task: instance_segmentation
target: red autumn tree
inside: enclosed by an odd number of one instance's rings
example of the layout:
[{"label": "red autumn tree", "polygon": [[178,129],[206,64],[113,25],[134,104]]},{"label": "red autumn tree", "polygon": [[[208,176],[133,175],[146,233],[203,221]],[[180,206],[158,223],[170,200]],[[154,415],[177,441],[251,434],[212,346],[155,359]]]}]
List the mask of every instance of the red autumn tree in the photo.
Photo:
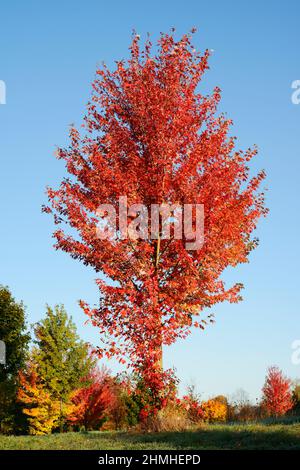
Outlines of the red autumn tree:
[{"label": "red autumn tree", "polygon": [[275,416],[282,416],[293,407],[293,402],[291,388],[291,382],[288,378],[284,376],[283,372],[276,366],[271,366],[268,370],[264,386],[262,390],[263,394],[263,403],[270,415]]},{"label": "red autumn tree", "polygon": [[94,368],[87,379],[91,382],[89,386],[79,389],[74,392],[71,400],[73,405],[73,406],[67,420],[71,423],[83,426],[87,430],[91,430],[99,428],[109,411],[113,406],[116,399],[114,395],[112,380],[107,370],[94,367]]},{"label": "red autumn tree", "polygon": [[[155,56],[149,39],[142,50],[139,37],[134,34],[129,61],[116,62],[116,70],[111,71],[105,66],[97,71],[97,76],[93,84],[93,93],[85,119],[83,135],[72,126],[70,133],[70,146],[57,152],[58,158],[64,160],[68,174],[58,189],[48,189],[49,205],[43,210],[53,213],[56,223],[64,225],[54,232],[57,247],[104,275],[97,282],[100,292],[100,306],[92,309],[84,302],[80,303],[94,326],[98,326],[103,344],[98,349],[99,355],[114,356],[143,374],[145,382],[158,398],[163,387],[162,347],[188,335],[193,325],[203,329],[206,321],[202,310],[224,301],[237,302],[240,298],[241,284],[226,288],[220,277],[225,268],[247,262],[249,254],[258,241],[250,238],[259,218],[265,212],[263,194],[257,192],[265,173],[249,178],[248,163],[256,153],[256,148],[244,152],[235,149],[235,138],[229,135],[231,121],[222,115],[216,115],[220,94],[219,88],[215,88],[211,96],[204,96],[198,87],[208,65],[209,51],[201,55],[192,47],[190,35],[185,35],[177,42],[172,34],[161,34]],[[97,210],[100,204],[110,204],[117,208],[120,196],[126,196],[128,206],[141,203],[150,211],[153,204],[204,204],[205,243],[198,249],[186,249],[188,237],[164,239],[160,222],[155,239],[149,237],[136,239],[121,237],[100,240],[97,234]],[[117,229],[121,223],[117,217]],[[192,214],[194,224],[196,215]]]}]

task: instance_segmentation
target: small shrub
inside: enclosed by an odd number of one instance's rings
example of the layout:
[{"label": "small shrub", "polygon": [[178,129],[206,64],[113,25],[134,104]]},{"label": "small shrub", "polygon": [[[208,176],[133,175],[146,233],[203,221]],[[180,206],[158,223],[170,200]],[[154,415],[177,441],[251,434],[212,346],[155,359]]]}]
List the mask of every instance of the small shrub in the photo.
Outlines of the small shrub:
[{"label": "small shrub", "polygon": [[187,411],[182,407],[174,403],[168,405],[164,408],[158,411],[155,415],[149,416],[146,422],[144,421],[141,422],[141,429],[145,431],[157,432],[178,431],[183,431],[191,427],[192,423],[189,419]]},{"label": "small shrub", "polygon": [[227,411],[227,406],[223,403],[214,399],[211,399],[205,402],[202,402],[201,406],[203,413],[203,418],[205,422],[222,422],[226,421]]},{"label": "small shrub", "polygon": [[204,415],[203,410],[201,406],[201,404],[197,399],[193,398],[190,396],[184,396],[181,403],[182,408],[186,411],[189,421],[194,424],[198,423],[202,421],[203,421]]},{"label": "small shrub", "polygon": [[136,399],[136,395],[129,390],[119,385],[115,391],[116,400],[115,405],[111,410],[109,422],[105,424],[105,429],[114,429],[118,430],[136,426],[138,424],[140,411],[140,405]]}]

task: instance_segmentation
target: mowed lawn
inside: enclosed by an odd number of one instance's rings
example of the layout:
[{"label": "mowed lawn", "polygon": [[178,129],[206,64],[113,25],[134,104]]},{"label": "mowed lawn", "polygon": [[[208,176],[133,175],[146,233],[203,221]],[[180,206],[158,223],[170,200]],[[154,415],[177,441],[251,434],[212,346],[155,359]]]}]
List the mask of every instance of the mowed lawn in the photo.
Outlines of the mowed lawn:
[{"label": "mowed lawn", "polygon": [[87,432],[56,434],[45,436],[0,436],[0,450],[14,449],[25,450],[31,449],[56,450],[86,450],[122,450],[126,449],[157,450],[171,450],[192,449],[196,450],[217,449],[300,449],[300,424],[268,425],[259,424],[239,425],[207,425],[196,430],[181,432],[167,432],[148,434],[143,434],[131,432]]}]

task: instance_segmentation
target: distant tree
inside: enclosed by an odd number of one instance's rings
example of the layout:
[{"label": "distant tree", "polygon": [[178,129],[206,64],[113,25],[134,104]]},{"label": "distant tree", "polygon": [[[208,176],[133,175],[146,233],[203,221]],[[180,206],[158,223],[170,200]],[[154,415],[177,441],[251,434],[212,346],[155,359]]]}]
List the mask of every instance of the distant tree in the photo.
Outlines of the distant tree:
[{"label": "distant tree", "polygon": [[29,362],[25,370],[20,372],[19,378],[20,384],[17,396],[18,402],[22,405],[24,414],[28,417],[29,427],[29,434],[36,435],[40,435],[49,434],[58,425],[60,414],[60,404],[58,400],[54,400],[43,384],[37,372],[37,365],[32,362]]},{"label": "distant tree", "polygon": [[201,396],[199,392],[198,392],[195,384],[193,383],[192,383],[187,386],[187,392],[185,396],[189,398],[190,400],[200,402],[200,398]]},{"label": "distant tree", "polygon": [[102,425],[116,401],[116,398],[114,394],[114,387],[113,380],[110,376],[108,370],[104,368],[100,369],[96,365],[88,376],[88,381],[92,383],[86,387],[82,387],[74,392],[72,395],[72,400],[73,406],[67,420],[72,424],[82,426],[86,430],[98,429]]},{"label": "distant tree", "polygon": [[88,345],[81,340],[77,334],[75,325],[70,317],[69,318],[63,306],[56,305],[53,310],[48,305],[45,318],[35,325],[35,346],[32,352],[32,359],[37,365],[37,372],[44,384],[45,388],[50,394],[53,399],[59,401],[61,408],[60,423],[62,428],[65,416],[63,412],[64,406],[69,400],[70,394],[76,389],[84,385],[83,378],[88,376],[93,365],[93,361],[89,353]]},{"label": "distant tree", "polygon": [[256,402],[255,404],[251,401],[248,393],[244,389],[240,388],[232,395],[228,404],[227,415],[228,421],[235,421],[248,422],[257,420],[261,419],[265,417],[265,411],[261,405]]},{"label": "distant tree", "polygon": [[5,344],[6,353],[5,364],[0,364],[0,432],[6,433],[22,431],[25,424],[22,416],[21,409],[16,401],[16,397],[18,385],[18,371],[24,367],[27,353],[30,336],[26,330],[25,313],[25,309],[22,302],[16,302],[8,288],[0,286],[0,338]]},{"label": "distant tree", "polygon": [[294,410],[297,414],[300,413],[300,380],[298,379],[295,382],[294,381],[292,393],[293,405]]},{"label": "distant tree", "polygon": [[291,382],[283,373],[278,367],[273,366],[268,369],[266,377],[264,386],[262,390],[263,394],[262,402],[271,416],[282,416],[293,407],[293,404],[291,388]]},{"label": "distant tree", "polygon": [[211,422],[217,422],[226,421],[227,413],[227,406],[223,403],[214,399],[209,400],[201,403],[201,407],[203,412],[203,417],[204,421]]},{"label": "distant tree", "polygon": [[242,408],[251,404],[250,400],[249,395],[244,389],[240,388],[236,390],[236,391],[232,396],[230,402],[236,407],[237,411],[240,411]]},{"label": "distant tree", "polygon": [[214,396],[213,400],[223,404],[227,407],[228,405],[228,398],[226,396],[222,395],[219,395],[215,397]]}]

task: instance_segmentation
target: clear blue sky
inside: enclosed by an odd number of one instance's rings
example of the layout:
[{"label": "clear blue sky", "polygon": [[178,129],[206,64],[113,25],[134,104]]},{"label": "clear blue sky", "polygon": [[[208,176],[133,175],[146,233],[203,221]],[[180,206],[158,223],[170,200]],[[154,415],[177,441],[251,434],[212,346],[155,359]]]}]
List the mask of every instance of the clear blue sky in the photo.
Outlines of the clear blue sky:
[{"label": "clear blue sky", "polygon": [[9,285],[17,299],[24,299],[30,324],[42,317],[45,304],[64,303],[75,320],[82,337],[97,344],[97,330],[84,325],[85,318],[77,303],[79,297],[96,304],[97,294],[93,271],[52,248],[52,219],[41,213],[40,208],[45,201],[44,188],[47,184],[55,185],[63,174],[63,165],[52,156],[56,145],[66,146],[69,123],[80,124],[90,92],[96,66],[103,60],[110,65],[116,59],[126,58],[133,27],[144,38],[147,31],[156,39],[160,31],[168,31],[173,25],[180,35],[195,26],[199,29],[193,40],[198,49],[214,49],[211,66],[203,85],[207,90],[218,84],[223,91],[222,108],[233,119],[239,146],[245,148],[256,142],[261,152],[254,165],[267,170],[269,217],[261,223],[258,233],[261,245],[251,256],[250,263],[226,273],[228,281],[240,281],[245,284],[244,301],[237,305],[224,304],[215,308],[216,323],[203,333],[196,330],[189,339],[166,350],[165,365],[176,367],[183,386],[193,380],[205,397],[221,393],[230,394],[241,386],[254,398],[259,395],[267,366],[276,363],[291,377],[300,377],[300,367],[291,363],[291,342],[300,338],[299,305],[299,235],[300,106],[291,103],[291,82],[300,78],[299,42],[300,6],[298,1],[166,1],[54,1],[49,2],[5,0],[1,2],[0,54],[0,79],[5,81],[7,88],[7,105],[0,105],[1,208],[0,255],[0,283]]}]

